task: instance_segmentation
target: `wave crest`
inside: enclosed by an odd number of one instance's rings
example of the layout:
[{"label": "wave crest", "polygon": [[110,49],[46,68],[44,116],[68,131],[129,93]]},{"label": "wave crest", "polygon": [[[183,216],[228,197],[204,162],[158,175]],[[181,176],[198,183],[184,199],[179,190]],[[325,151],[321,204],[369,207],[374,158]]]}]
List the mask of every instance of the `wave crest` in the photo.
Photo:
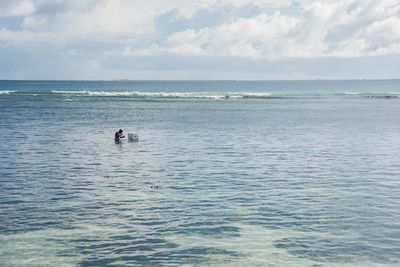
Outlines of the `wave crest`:
[{"label": "wave crest", "polygon": [[16,91],[12,90],[2,90],[1,92],[0,90],[0,95],[7,95],[16,93]]},{"label": "wave crest", "polygon": [[331,93],[322,93],[318,94],[314,93],[291,93],[285,92],[281,93],[261,92],[248,92],[244,91],[240,92],[161,92],[125,91],[99,91],[77,90],[73,91],[65,90],[55,90],[44,92],[39,92],[35,91],[31,92],[8,90],[0,90],[0,95],[17,95],[38,96],[55,95],[69,97],[112,97],[129,98],[141,100],[180,99],[201,99],[220,100],[229,99],[233,100],[248,99],[282,99],[313,98],[328,98],[332,97],[337,98],[363,98],[400,99],[400,93],[396,92],[353,92]]},{"label": "wave crest", "polygon": [[52,94],[70,95],[85,96],[110,97],[122,97],[120,96],[130,97],[147,98],[145,97],[154,98],[191,98],[214,99],[236,99],[259,98],[269,98],[273,97],[273,93],[262,93],[240,92],[236,93],[232,92],[224,93],[200,92],[137,92],[139,91],[131,92],[124,92],[96,91],[66,91],[52,90]]}]

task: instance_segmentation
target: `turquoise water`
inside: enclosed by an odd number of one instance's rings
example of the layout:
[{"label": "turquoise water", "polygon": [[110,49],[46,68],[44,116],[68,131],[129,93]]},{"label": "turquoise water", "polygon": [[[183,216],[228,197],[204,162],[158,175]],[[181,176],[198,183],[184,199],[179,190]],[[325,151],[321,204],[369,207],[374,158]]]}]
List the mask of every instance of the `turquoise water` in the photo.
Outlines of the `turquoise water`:
[{"label": "turquoise water", "polygon": [[[0,266],[318,266],[400,266],[400,80],[383,81],[281,81],[277,82],[227,81],[212,82],[140,81],[87,82],[83,81],[0,81]],[[119,128],[139,134],[140,142],[114,144],[114,132]]]}]

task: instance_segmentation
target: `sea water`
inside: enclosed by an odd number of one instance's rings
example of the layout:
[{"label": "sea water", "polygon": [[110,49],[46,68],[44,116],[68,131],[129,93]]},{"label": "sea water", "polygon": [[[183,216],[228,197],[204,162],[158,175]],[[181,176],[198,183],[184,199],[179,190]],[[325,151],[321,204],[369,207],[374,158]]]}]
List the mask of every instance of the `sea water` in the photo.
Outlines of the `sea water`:
[{"label": "sea water", "polygon": [[[400,266],[400,80],[378,81],[0,81],[0,266],[312,266]],[[114,143],[114,132],[119,129],[140,134],[140,142]]]}]

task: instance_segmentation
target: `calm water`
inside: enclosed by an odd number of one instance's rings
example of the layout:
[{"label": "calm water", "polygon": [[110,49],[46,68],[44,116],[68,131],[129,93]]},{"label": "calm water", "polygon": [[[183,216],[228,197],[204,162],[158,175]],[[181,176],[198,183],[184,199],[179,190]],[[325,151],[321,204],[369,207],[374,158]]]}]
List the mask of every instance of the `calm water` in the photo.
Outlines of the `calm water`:
[{"label": "calm water", "polygon": [[[385,81],[199,82],[148,82],[142,81],[86,82],[0,81],[0,266],[11,266],[278,266],[400,266],[400,80]],[[119,128],[139,134],[140,142],[114,144],[114,132]]]}]

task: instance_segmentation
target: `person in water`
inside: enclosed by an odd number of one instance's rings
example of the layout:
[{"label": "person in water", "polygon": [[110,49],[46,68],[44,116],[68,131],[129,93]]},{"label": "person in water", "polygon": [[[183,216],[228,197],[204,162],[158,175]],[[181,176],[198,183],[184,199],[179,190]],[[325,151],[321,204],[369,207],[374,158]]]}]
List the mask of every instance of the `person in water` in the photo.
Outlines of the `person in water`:
[{"label": "person in water", "polygon": [[126,137],[123,135],[123,130],[121,129],[115,133],[115,142],[120,142],[120,138],[121,139]]}]

